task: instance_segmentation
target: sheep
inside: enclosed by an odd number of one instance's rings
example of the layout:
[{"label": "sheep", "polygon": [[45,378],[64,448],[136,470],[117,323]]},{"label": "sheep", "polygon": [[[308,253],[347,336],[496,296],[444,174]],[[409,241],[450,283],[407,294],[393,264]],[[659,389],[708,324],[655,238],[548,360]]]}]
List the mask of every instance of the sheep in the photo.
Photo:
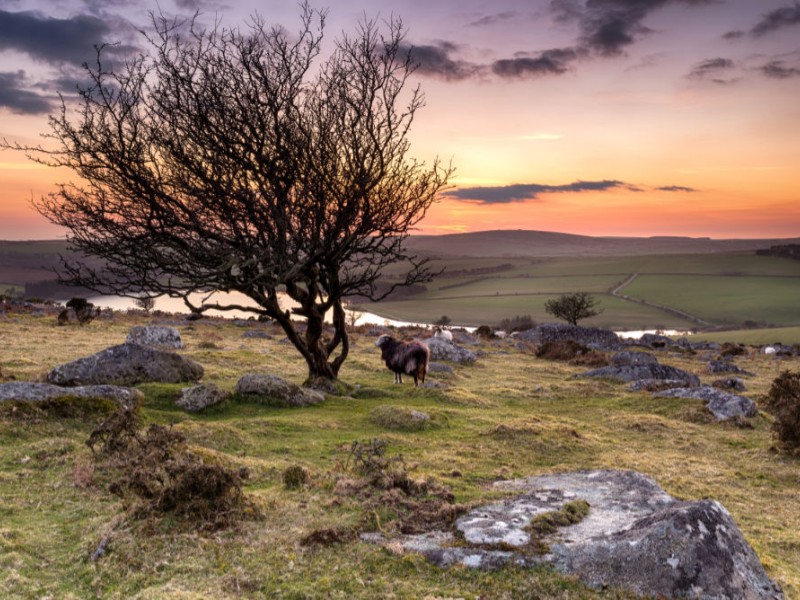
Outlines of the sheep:
[{"label": "sheep", "polygon": [[381,356],[388,368],[395,373],[394,383],[402,384],[402,374],[412,375],[415,387],[424,382],[427,373],[430,354],[430,350],[425,343],[418,341],[407,342],[399,341],[388,335],[383,335],[376,341],[376,346],[381,348]]},{"label": "sheep", "polygon": [[436,337],[443,339],[443,340],[453,342],[453,335],[451,331],[440,328],[441,327],[437,327],[433,329],[435,338]]}]

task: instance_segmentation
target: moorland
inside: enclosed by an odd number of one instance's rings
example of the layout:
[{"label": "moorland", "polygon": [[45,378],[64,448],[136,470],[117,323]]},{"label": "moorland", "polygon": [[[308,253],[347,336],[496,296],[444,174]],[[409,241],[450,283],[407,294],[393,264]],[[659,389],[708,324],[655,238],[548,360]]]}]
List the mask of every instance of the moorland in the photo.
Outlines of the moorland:
[{"label": "moorland", "polygon": [[[381,504],[362,494],[342,494],[339,483],[347,474],[355,442],[385,441],[387,453],[411,478],[451,492],[454,505],[472,506],[502,497],[492,482],[531,475],[594,468],[632,469],[653,477],[669,494],[682,499],[714,498],[728,509],[767,570],[790,598],[800,596],[800,516],[797,506],[798,459],[781,452],[772,433],[773,417],[763,409],[775,377],[800,367],[797,358],[763,354],[758,344],[800,342],[800,320],[796,300],[800,286],[800,261],[754,253],[775,240],[727,242],[662,238],[647,241],[580,239],[555,234],[497,238],[487,233],[484,237],[413,241],[446,272],[417,293],[368,308],[388,317],[431,322],[445,315],[461,325],[495,324],[518,314],[549,322],[543,301],[568,291],[588,291],[600,298],[605,312],[583,324],[619,329],[663,328],[708,330],[693,337],[748,344],[735,362],[748,372],[745,395],[758,403],[759,415],[743,421],[716,423],[699,400],[657,398],[609,380],[575,379],[587,366],[537,358],[533,346],[508,339],[476,339],[477,362],[430,374],[431,388],[394,385],[373,343],[384,328],[358,327],[352,333],[353,349],[340,375],[343,386],[319,405],[292,409],[268,407],[237,396],[197,414],[176,406],[183,384],[141,383],[140,426],[163,425],[185,437],[187,450],[210,464],[249,472],[242,489],[251,511],[223,527],[206,527],[202,519],[139,511],[135,500],[112,493],[114,474],[86,443],[113,408],[71,401],[43,407],[6,402],[0,409],[0,594],[10,598],[438,597],[493,598],[628,598],[623,590],[592,590],[548,569],[507,568],[500,572],[437,568],[421,557],[362,542],[356,534],[369,530],[395,536],[415,514],[413,507]],[[54,312],[30,307],[0,316],[0,381],[40,381],[56,366],[123,342],[131,326],[154,323],[176,326],[186,346],[178,352],[205,367],[204,381],[230,392],[244,373],[272,373],[298,384],[306,378],[306,365],[272,324],[218,319],[188,322],[180,315],[107,312],[87,325],[58,326]],[[0,244],[0,294],[36,281],[65,248],[62,242]],[[714,378],[707,370],[714,351],[658,350],[660,362],[696,373],[706,384]],[[422,427],[384,417],[412,409],[431,417]],[[294,490],[285,484],[285,473],[299,467],[309,478]],[[413,329],[394,333],[406,337],[426,337],[429,331]]]},{"label": "moorland", "polygon": [[[713,498],[725,505],[766,568],[790,598],[800,594],[800,514],[797,510],[798,460],[779,451],[772,433],[772,417],[762,410],[756,417],[733,423],[716,423],[699,400],[657,398],[608,380],[574,379],[587,367],[537,358],[533,347],[510,340],[481,340],[469,347],[481,353],[474,365],[451,364],[452,372],[431,373],[432,388],[394,385],[374,345],[379,331],[366,327],[353,331],[353,352],[340,374],[346,386],[316,406],[290,409],[270,407],[235,397],[199,413],[188,413],[175,406],[183,385],[147,383],[136,386],[145,396],[140,410],[141,426],[164,425],[185,437],[188,450],[208,463],[249,472],[242,489],[253,511],[224,526],[207,528],[201,518],[137,512],[137,501],[111,493],[112,471],[85,443],[107,417],[109,408],[76,403],[37,407],[8,402],[0,408],[0,593],[7,598],[226,598],[263,597],[310,598],[409,598],[432,597],[497,598],[629,598],[618,590],[597,591],[547,569],[506,568],[499,572],[435,567],[420,556],[362,542],[356,534],[367,530],[396,536],[414,512],[414,507],[375,503],[369,495],[341,493],[354,441],[385,440],[387,456],[400,457],[408,477],[451,492],[455,504],[470,506],[503,496],[491,487],[494,481],[546,473],[596,468],[632,469],[653,477],[669,494],[682,499]],[[243,373],[271,373],[301,384],[307,367],[272,324],[216,319],[187,322],[181,316],[107,313],[85,326],[57,326],[54,314],[10,312],[0,319],[0,369],[5,380],[40,381],[52,367],[122,342],[132,326],[155,323],[176,326],[186,346],[178,352],[204,365],[204,381],[231,392]],[[797,357],[769,356],[747,347],[735,362],[753,375],[744,377],[748,396],[762,408],[772,381],[785,370],[798,368]],[[709,383],[708,362],[715,353],[661,350],[658,361],[694,372]],[[414,409],[431,417],[423,427],[410,427],[384,415]],[[306,471],[309,480],[291,490],[284,478],[291,467]],[[428,332],[410,329],[400,335],[427,337]]]}]

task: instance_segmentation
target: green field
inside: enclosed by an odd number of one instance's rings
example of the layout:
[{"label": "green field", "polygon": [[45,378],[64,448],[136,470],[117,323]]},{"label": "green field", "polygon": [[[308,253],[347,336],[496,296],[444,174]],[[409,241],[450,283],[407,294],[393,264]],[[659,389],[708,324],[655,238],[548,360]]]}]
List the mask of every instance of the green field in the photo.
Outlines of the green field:
[{"label": "green field", "polygon": [[[536,321],[553,320],[544,310],[544,301],[563,293],[585,291],[597,295],[605,312],[584,324],[620,329],[693,328],[704,326],[739,325],[747,321],[785,326],[800,324],[800,262],[782,258],[733,253],[660,256],[556,258],[546,259],[505,259],[501,258],[442,260],[434,261],[435,266],[445,269],[446,273],[427,285],[427,291],[402,301],[382,302],[369,308],[372,312],[394,319],[429,322],[445,315],[462,325],[496,324],[505,318],[529,313]],[[479,275],[464,273],[464,269],[489,270],[501,265],[512,267]],[[628,300],[610,295],[609,291],[633,277],[632,282],[620,290],[619,296],[627,296]],[[686,312],[689,316],[672,313],[670,309]]]},{"label": "green field", "polygon": [[693,275],[645,275],[639,277],[624,290],[624,294],[651,302],[655,302],[688,312],[718,325],[739,324],[747,320],[778,325],[792,325],[800,323],[800,277]]},{"label": "green field", "polygon": [[781,327],[777,328],[710,332],[700,332],[692,337],[692,341],[712,341],[720,343],[729,342],[736,343],[740,343],[759,346],[777,343],[788,345],[800,344],[800,327]]}]

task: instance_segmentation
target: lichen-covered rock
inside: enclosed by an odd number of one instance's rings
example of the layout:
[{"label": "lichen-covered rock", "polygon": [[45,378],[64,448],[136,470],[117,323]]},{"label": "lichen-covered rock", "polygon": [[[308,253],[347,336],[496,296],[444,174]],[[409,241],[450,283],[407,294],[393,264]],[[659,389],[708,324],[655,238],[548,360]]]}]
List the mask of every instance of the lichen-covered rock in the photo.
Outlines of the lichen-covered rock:
[{"label": "lichen-covered rock", "polygon": [[558,323],[547,323],[523,332],[516,333],[515,337],[522,340],[539,344],[560,341],[571,340],[594,349],[607,351],[619,349],[623,345],[619,337],[614,332],[597,328],[590,328]]},{"label": "lichen-covered rock", "polygon": [[179,349],[183,348],[183,344],[180,333],[175,327],[167,326],[162,326],[148,325],[146,326],[136,326],[132,327],[126,339],[126,343],[131,343],[158,348],[172,348]]},{"label": "lichen-covered rock", "polygon": [[128,408],[138,405],[144,398],[142,391],[111,385],[94,385],[75,387],[66,387],[45,383],[17,382],[0,383],[0,402],[7,401],[17,401],[33,403],[40,403],[68,398],[78,398],[90,400],[104,400],[111,401]]},{"label": "lichen-covered rock", "polygon": [[595,369],[579,375],[581,377],[600,377],[624,381],[659,380],[682,381],[687,388],[700,385],[700,379],[694,374],[672,366],[659,364],[655,356],[642,352],[622,351],[612,356],[612,365]]},{"label": "lichen-covered rock", "polygon": [[428,373],[438,373],[453,374],[453,368],[447,364],[431,361],[428,366]]},{"label": "lichen-covered rock", "polygon": [[131,385],[147,382],[176,383],[195,382],[202,378],[204,370],[202,366],[173,352],[162,351],[138,344],[125,343],[107,349],[90,356],[56,367],[48,374],[47,381],[52,384],[71,386],[96,384]]},{"label": "lichen-covered rock", "polygon": [[747,389],[742,379],[735,377],[726,377],[713,381],[712,385],[717,388],[724,390],[731,390],[741,392]]},{"label": "lichen-covered rock", "polygon": [[444,360],[461,364],[473,364],[477,359],[477,354],[473,351],[462,347],[454,343],[443,338],[435,337],[424,340],[430,350],[430,358],[437,361]]},{"label": "lichen-covered rock", "polygon": [[734,373],[746,375],[751,375],[753,374],[739,367],[729,360],[724,358],[719,358],[708,362],[708,371],[713,374],[730,373]]},{"label": "lichen-covered rock", "polygon": [[[631,471],[599,470],[557,474],[496,483],[497,490],[521,492],[518,496],[477,508],[457,520],[456,525],[466,543],[454,548],[444,536],[408,536],[398,541],[401,549],[420,552],[430,560],[443,567],[458,564],[469,567],[498,568],[506,564],[549,564],[595,588],[618,587],[644,597],[763,600],[784,598],[780,587],[768,577],[757,557],[724,507],[713,500],[687,502],[675,500],[647,476]],[[525,550],[532,536],[527,527],[537,516],[561,510],[567,502],[584,499],[590,507],[587,515],[579,522],[559,528],[544,538],[546,553],[537,555]]]},{"label": "lichen-covered rock", "polygon": [[686,385],[686,381],[673,379],[640,379],[629,384],[628,388],[632,391],[640,391],[657,392],[670,389],[679,388],[684,388]]},{"label": "lichen-covered rock", "polygon": [[176,401],[176,405],[188,412],[199,412],[211,406],[224,402],[229,396],[229,394],[221,390],[216,386],[212,384],[203,384],[182,389],[180,398]]},{"label": "lichen-covered rock", "polygon": [[704,400],[707,407],[718,421],[739,417],[754,417],[758,411],[757,407],[753,401],[746,397],[729,393],[711,386],[703,386],[694,388],[678,388],[662,391],[655,394],[655,397],[697,399]]},{"label": "lichen-covered rock", "polygon": [[298,386],[277,376],[269,374],[246,374],[239,379],[236,386],[236,393],[246,399],[270,406],[279,407],[300,407],[313,405],[322,402],[325,398],[325,394],[316,390]]},{"label": "lichen-covered rock", "polygon": [[655,356],[646,352],[632,351],[622,351],[614,353],[611,358],[612,365],[617,366],[646,365],[657,365],[658,361]]}]

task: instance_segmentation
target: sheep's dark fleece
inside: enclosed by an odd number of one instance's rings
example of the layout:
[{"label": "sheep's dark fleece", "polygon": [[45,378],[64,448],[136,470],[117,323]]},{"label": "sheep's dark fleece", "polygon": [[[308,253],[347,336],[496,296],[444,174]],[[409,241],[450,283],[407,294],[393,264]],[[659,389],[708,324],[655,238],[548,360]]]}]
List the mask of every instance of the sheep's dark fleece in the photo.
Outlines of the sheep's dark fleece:
[{"label": "sheep's dark fleece", "polygon": [[402,383],[402,374],[413,376],[415,386],[424,383],[428,368],[430,353],[428,346],[422,342],[418,341],[407,342],[399,341],[388,335],[382,335],[375,344],[381,349],[382,358],[389,369],[395,373],[395,383]]}]

